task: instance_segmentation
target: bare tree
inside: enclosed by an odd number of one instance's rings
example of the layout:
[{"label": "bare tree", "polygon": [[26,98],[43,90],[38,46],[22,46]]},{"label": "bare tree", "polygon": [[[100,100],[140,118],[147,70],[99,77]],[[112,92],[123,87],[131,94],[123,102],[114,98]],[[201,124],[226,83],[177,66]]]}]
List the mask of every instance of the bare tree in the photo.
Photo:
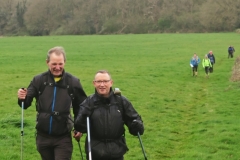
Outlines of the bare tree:
[{"label": "bare tree", "polygon": [[200,22],[206,29],[207,30],[211,32],[212,31],[216,32],[223,31],[233,31],[236,27],[239,22],[239,18],[240,12],[239,10],[240,0],[223,0],[219,1],[209,0],[207,2],[203,4],[201,10],[201,14],[200,18],[201,20]]},{"label": "bare tree", "polygon": [[235,29],[240,28],[240,10],[238,9],[240,6],[240,0],[156,0],[72,0],[0,0],[0,34],[8,33],[19,34],[19,30],[25,29],[30,35],[68,34],[108,34],[115,33],[119,34],[126,33],[144,33],[167,32],[205,32],[232,31]]},{"label": "bare tree", "polygon": [[10,20],[12,15],[13,15],[14,11],[14,4],[13,0],[0,0],[0,5],[1,3],[0,8],[0,35],[4,34],[4,32],[5,28]]}]

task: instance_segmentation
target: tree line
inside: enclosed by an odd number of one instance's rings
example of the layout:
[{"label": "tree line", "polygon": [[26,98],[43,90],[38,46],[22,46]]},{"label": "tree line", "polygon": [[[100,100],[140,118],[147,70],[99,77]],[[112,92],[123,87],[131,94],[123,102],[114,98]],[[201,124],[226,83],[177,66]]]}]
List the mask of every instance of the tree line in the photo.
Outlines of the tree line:
[{"label": "tree line", "polygon": [[195,32],[232,32],[240,27],[240,0],[0,0],[0,35],[29,35],[33,36],[48,35],[72,35],[95,34],[126,34],[131,33],[135,34],[146,33],[171,33],[182,32],[186,33]]}]

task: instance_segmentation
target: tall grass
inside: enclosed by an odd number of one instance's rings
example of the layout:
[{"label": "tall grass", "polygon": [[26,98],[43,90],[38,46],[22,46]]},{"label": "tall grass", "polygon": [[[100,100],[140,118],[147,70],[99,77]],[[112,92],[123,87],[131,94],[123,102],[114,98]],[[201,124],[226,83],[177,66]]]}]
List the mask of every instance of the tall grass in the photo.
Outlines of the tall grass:
[{"label": "tall grass", "polygon": [[[240,111],[238,94],[239,90],[239,83],[229,81],[233,65],[238,52],[240,38],[238,34],[230,33],[217,33],[213,34],[158,34],[136,35],[68,36],[30,37],[6,37],[0,38],[0,62],[1,80],[0,125],[0,160],[20,159],[21,143],[20,129],[21,111],[17,104],[17,90],[21,87],[27,87],[33,76],[47,70],[45,59],[47,50],[55,46],[63,46],[67,53],[67,62],[64,69],[80,78],[82,84],[87,94],[91,94],[94,90],[92,83],[95,72],[100,69],[105,69],[109,70],[114,81],[113,87],[119,87],[122,92],[132,103],[141,115],[145,125],[145,132],[142,139],[148,158],[153,160],[166,159],[182,159],[187,160],[208,159],[212,160],[239,159],[240,155],[240,125],[239,115]],[[24,150],[23,155],[25,159],[33,160],[41,159],[35,148],[35,107],[33,102],[31,107],[24,111]],[[192,77],[189,63],[193,53],[197,53],[201,59],[207,54],[211,49],[216,57],[216,63],[214,67],[214,72],[209,79],[205,78],[204,71],[200,64],[197,78]],[[143,160],[143,156],[138,138],[130,135],[126,129],[127,144],[130,150],[124,157],[128,160]],[[233,59],[227,59],[227,49],[229,45],[234,45],[236,52]],[[74,147],[73,160],[80,159],[80,154],[77,142],[74,141]],[[84,149],[84,140],[81,140],[81,149]]]}]

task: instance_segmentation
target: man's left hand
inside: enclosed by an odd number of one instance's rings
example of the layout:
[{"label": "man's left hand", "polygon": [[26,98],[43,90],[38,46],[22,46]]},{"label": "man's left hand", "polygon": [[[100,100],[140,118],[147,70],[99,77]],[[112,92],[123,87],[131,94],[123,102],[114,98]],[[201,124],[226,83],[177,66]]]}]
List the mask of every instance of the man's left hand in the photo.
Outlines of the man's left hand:
[{"label": "man's left hand", "polygon": [[73,132],[73,136],[75,139],[75,140],[79,142],[81,137],[82,137],[82,133],[75,130]]}]

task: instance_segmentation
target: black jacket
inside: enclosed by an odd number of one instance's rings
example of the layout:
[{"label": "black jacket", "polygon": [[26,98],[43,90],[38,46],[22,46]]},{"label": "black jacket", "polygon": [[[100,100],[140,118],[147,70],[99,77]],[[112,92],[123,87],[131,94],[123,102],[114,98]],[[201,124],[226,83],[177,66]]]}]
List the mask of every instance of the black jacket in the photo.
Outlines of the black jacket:
[{"label": "black jacket", "polygon": [[[55,83],[53,76],[50,71],[48,71],[34,77],[27,89],[27,95],[24,101],[24,110],[31,106],[34,97],[37,101],[36,106],[36,111],[38,112],[37,117],[37,121],[36,128],[39,133],[44,133],[44,134],[61,136],[62,135],[68,134],[71,129],[69,131],[68,125],[70,118],[69,116],[71,105],[73,109],[74,118],[76,116],[79,110],[79,106],[84,100],[87,97],[80,83],[80,80],[67,72],[63,72],[61,80]],[[71,98],[66,87],[67,83],[71,84],[73,91],[74,95],[74,99]],[[41,94],[38,93],[46,80],[47,84]],[[21,106],[21,102],[18,98],[18,105]],[[47,79],[43,79],[44,76]]]},{"label": "black jacket", "polygon": [[[142,122],[141,117],[133,107],[129,100],[125,96],[114,95],[112,89],[110,95],[108,98],[101,97],[96,93],[90,96],[81,104],[79,112],[74,125],[75,129],[85,134],[87,131],[86,117],[90,116],[90,128],[91,146],[93,159],[96,158],[103,159],[112,158],[116,158],[120,157],[125,154],[128,149],[125,142],[124,132],[125,134],[124,124],[127,126],[131,134],[131,125],[133,120],[138,120]],[[86,144],[85,148],[88,153],[87,141],[86,137]],[[143,129],[143,124],[141,126]]]},{"label": "black jacket", "polygon": [[216,63],[216,60],[214,54],[208,54],[208,58],[209,58],[211,63],[214,64]]}]

